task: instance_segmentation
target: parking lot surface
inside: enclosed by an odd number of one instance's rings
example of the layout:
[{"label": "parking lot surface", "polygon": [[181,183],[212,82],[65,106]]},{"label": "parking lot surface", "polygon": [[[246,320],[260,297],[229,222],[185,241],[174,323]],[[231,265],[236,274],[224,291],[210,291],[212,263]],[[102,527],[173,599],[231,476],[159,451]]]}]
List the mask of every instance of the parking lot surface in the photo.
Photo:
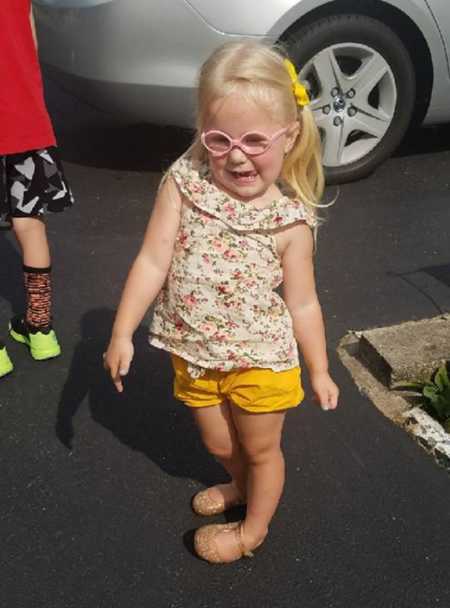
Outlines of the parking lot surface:
[{"label": "parking lot surface", "polygon": [[[190,135],[176,130],[120,125],[73,100],[48,83],[48,103],[58,132],[65,169],[77,199],[76,208],[47,220],[54,257],[55,324],[64,352],[58,360],[36,363],[20,345],[7,342],[16,370],[0,384],[2,587],[3,604],[11,608],[245,608],[426,608],[450,606],[449,565],[450,486],[448,474],[360,394],[334,352],[339,340],[349,329],[362,329],[432,316],[450,310],[450,128],[416,133],[397,154],[367,180],[343,186],[318,239],[317,282],[327,324],[332,373],[342,390],[339,410],[325,414],[309,399],[287,419],[284,443],[287,465],[287,486],[269,537],[254,559],[216,568],[195,558],[192,548],[193,530],[204,522],[190,511],[190,499],[197,490],[224,477],[215,462],[205,453],[187,411],[171,397],[171,371],[168,356],[146,345],[146,322],[137,331],[135,360],[123,395],[115,394],[100,364],[125,276],[140,244],[162,170],[184,150]],[[5,339],[8,316],[22,310],[21,261],[11,234],[0,234],[0,318]]]}]

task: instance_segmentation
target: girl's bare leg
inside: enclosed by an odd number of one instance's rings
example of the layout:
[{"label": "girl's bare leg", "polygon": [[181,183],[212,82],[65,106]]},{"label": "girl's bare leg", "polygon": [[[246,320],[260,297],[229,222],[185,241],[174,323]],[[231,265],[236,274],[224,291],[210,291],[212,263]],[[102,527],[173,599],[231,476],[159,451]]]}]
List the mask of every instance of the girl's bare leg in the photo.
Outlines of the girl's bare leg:
[{"label": "girl's bare leg", "polygon": [[25,266],[36,268],[46,268],[50,266],[50,254],[46,231],[45,223],[37,218],[31,217],[29,218],[12,218],[13,229],[22,251],[23,262]]},{"label": "girl's bare leg", "polygon": [[269,525],[278,505],[283,489],[285,477],[285,464],[280,444],[285,412],[278,412],[263,414],[252,414],[234,406],[231,411],[233,419],[238,435],[242,451],[245,457],[247,466],[247,482],[246,486],[247,506],[247,511],[243,526],[243,535],[244,545],[251,550],[263,541],[267,533]]},{"label": "girl's bare leg", "polygon": [[[232,561],[241,557],[243,551],[250,551],[260,545],[267,534],[268,528],[279,502],[284,483],[284,459],[280,447],[281,433],[285,416],[283,412],[260,414],[251,414],[237,407],[231,406],[231,413],[241,446],[241,451],[246,461],[247,481],[246,486],[247,514],[237,534],[232,530],[221,529],[216,532],[212,541],[214,551],[223,562]],[[206,527],[197,532],[197,542],[202,556],[211,554],[211,542]],[[206,535],[201,537],[203,529]]]},{"label": "girl's bare leg", "polygon": [[246,470],[245,463],[236,432],[229,403],[225,403],[221,405],[198,408],[191,408],[200,432],[203,442],[210,453],[221,463],[232,479],[231,484],[221,484],[210,489],[210,498],[215,499],[224,498],[226,502],[245,496],[246,480]]}]

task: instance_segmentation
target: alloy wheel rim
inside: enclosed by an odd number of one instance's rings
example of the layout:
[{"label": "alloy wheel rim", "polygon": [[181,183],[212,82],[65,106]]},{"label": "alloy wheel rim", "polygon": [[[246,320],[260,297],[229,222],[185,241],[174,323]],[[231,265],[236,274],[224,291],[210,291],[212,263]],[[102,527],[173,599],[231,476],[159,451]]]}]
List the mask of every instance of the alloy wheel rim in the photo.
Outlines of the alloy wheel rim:
[{"label": "alloy wheel rim", "polygon": [[311,102],[310,106],[321,134],[323,153],[323,162],[326,167],[340,167],[356,162],[369,154],[382,140],[392,123],[398,96],[397,87],[394,75],[388,63],[380,53],[365,45],[352,43],[330,45],[311,58],[301,69],[299,77],[306,85],[310,93]]}]

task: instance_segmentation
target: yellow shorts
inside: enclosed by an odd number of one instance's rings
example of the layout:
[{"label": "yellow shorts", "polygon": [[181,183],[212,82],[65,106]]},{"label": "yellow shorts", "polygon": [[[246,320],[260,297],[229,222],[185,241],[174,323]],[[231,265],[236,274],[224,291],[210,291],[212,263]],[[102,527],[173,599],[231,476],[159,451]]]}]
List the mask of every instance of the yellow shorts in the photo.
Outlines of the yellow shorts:
[{"label": "yellow shorts", "polygon": [[188,362],[176,355],[172,355],[172,361],[175,373],[174,386],[174,396],[190,407],[202,407],[218,405],[228,401],[245,410],[254,413],[263,413],[277,411],[295,407],[303,400],[304,394],[301,384],[299,367],[279,372],[264,368],[239,369],[226,372],[207,369],[204,375],[198,378],[192,378],[187,371]]}]

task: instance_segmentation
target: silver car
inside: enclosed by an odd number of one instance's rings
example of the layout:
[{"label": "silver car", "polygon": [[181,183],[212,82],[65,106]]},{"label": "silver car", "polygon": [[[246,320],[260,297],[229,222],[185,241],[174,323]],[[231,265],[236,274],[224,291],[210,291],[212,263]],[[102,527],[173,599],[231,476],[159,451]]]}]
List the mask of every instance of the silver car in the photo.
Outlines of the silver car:
[{"label": "silver car", "polygon": [[329,183],[353,180],[365,176],[394,151],[411,124],[434,124],[450,120],[450,69],[449,65],[450,29],[450,0],[229,0],[222,2],[207,0],[35,0],[35,10],[39,33],[41,57],[51,74],[70,91],[100,108],[117,113],[130,120],[192,127],[194,114],[194,89],[198,68],[215,47],[229,40],[252,38],[281,42],[288,50],[310,92],[312,107],[322,136],[324,163]]}]

